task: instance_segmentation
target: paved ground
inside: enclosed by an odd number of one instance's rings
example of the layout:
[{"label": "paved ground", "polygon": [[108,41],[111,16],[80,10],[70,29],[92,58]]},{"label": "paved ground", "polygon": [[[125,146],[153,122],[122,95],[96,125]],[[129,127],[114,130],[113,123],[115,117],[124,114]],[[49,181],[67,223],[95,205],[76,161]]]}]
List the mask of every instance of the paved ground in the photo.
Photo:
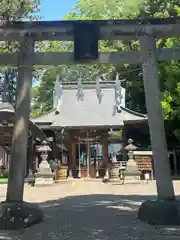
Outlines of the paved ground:
[{"label": "paved ground", "polygon": [[[50,187],[37,187],[33,188],[25,187],[24,200],[32,202],[38,202],[45,211],[45,221],[23,232],[0,232],[0,239],[39,240],[104,240],[133,240],[158,240],[169,239],[174,240],[180,238],[180,230],[177,228],[163,228],[161,227],[155,228],[147,224],[140,222],[136,217],[136,211],[141,202],[148,199],[155,199],[156,192],[155,183],[148,184],[133,185],[105,184],[98,182],[89,182],[75,181],[77,182],[72,182],[54,185]],[[0,185],[0,200],[4,200],[6,189],[6,185]],[[176,194],[180,196],[180,181],[174,183]]]}]

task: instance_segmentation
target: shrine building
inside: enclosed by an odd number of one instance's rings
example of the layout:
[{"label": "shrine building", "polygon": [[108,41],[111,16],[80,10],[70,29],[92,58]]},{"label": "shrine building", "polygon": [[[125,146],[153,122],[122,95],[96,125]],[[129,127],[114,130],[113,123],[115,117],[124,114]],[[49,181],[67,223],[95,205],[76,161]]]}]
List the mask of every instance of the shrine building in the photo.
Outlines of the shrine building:
[{"label": "shrine building", "polygon": [[137,147],[142,148],[144,136],[149,136],[147,120],[147,115],[132,111],[126,107],[126,90],[121,85],[120,80],[108,82],[101,81],[93,82],[74,82],[62,83],[56,80],[53,95],[53,109],[48,112],[47,113],[32,120],[51,140],[51,146],[52,150],[49,154],[49,160],[52,158],[60,161],[62,166],[68,166],[69,174],[76,178],[79,174],[84,177],[96,177],[98,170],[98,175],[103,177],[111,153],[115,153],[118,161],[124,160],[124,147],[127,143],[128,138],[132,138],[138,145]]}]

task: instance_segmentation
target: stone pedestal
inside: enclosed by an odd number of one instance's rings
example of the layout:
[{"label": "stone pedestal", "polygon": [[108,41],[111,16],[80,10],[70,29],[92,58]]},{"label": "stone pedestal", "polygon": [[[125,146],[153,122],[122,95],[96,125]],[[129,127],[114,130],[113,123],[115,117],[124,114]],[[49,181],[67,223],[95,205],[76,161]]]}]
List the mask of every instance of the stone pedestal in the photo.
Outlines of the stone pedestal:
[{"label": "stone pedestal", "polygon": [[38,205],[31,203],[27,203],[22,201],[20,202],[16,201],[18,202],[1,202],[0,207],[0,229],[7,230],[18,230],[22,229],[27,228],[42,221],[43,221],[44,216],[43,212],[39,207]]},{"label": "stone pedestal", "polygon": [[28,185],[33,187],[35,184],[35,179],[34,175],[30,172],[26,178],[25,179],[25,183],[28,184]]},{"label": "stone pedestal", "polygon": [[109,169],[107,167],[105,170],[105,174],[103,180],[104,183],[109,182]]},{"label": "stone pedestal", "polygon": [[118,162],[114,163],[112,163],[109,167],[109,181],[114,182],[120,182],[120,175],[119,177],[120,173],[120,167]]},{"label": "stone pedestal", "polygon": [[66,179],[70,180],[73,180],[73,174],[71,169],[69,169],[68,178]]},{"label": "stone pedestal", "polygon": [[138,167],[136,161],[133,159],[129,159],[127,163],[126,170],[125,168],[124,175],[124,179],[125,183],[140,183],[140,179],[141,173],[138,169]]},{"label": "stone pedestal", "polygon": [[53,179],[54,175],[55,174],[51,172],[51,169],[47,161],[45,160],[44,160],[40,163],[39,168],[39,172],[35,174],[36,178],[35,185],[53,184],[54,183]]},{"label": "stone pedestal", "polygon": [[180,202],[176,200],[163,200],[149,201],[150,200],[143,202],[138,211],[138,217],[139,219],[148,223],[152,225],[166,225],[171,226],[175,225],[176,226],[180,224]]}]

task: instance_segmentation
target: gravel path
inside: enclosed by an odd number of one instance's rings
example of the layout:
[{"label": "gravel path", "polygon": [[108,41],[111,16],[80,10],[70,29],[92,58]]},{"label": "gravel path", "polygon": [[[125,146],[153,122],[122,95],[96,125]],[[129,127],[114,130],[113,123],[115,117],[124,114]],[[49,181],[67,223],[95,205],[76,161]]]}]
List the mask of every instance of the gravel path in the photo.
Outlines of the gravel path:
[{"label": "gravel path", "polygon": [[[174,240],[180,238],[180,230],[177,228],[165,228],[161,227],[155,228],[145,223],[140,222],[136,216],[138,207],[142,201],[155,198],[156,189],[154,183],[149,184],[133,185],[105,184],[98,182],[93,183],[89,182],[76,181],[62,184],[57,184],[50,187],[25,188],[25,201],[38,202],[44,210],[45,214],[45,221],[42,223],[32,227],[23,232],[0,232],[0,239],[50,240],[91,240],[131,240],[158,240],[169,239]],[[0,195],[2,198],[5,193],[4,188],[0,186]],[[175,182],[175,188],[179,188]]]}]

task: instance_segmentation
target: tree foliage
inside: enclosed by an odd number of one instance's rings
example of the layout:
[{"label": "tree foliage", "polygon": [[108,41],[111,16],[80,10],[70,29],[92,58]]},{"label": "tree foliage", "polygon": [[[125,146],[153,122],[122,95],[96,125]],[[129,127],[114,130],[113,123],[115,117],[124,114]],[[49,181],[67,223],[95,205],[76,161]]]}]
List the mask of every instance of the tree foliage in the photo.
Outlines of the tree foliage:
[{"label": "tree foliage", "polygon": [[[0,15],[0,22],[4,22],[3,23],[11,21],[19,21],[25,19],[30,20],[34,20],[38,19],[38,15],[37,14],[39,10],[39,0],[1,0]],[[18,43],[19,42],[13,42],[4,41],[0,42],[0,52],[12,52],[17,51],[19,46]]]},{"label": "tree foliage", "polygon": [[[48,110],[52,107],[52,100],[53,82],[55,81],[57,72],[61,76],[62,80],[76,81],[82,75],[83,79],[88,81],[93,79],[100,74],[106,74],[107,79],[115,79],[115,72],[119,72],[121,76],[127,80],[124,84],[127,90],[128,102],[128,106],[134,110],[142,112],[146,112],[145,100],[142,76],[141,65],[103,64],[99,64],[95,65],[54,66],[46,70],[44,75],[42,78],[39,86],[35,88],[34,97],[36,100],[35,109],[41,109],[38,114],[41,114]],[[66,20],[107,19],[125,19],[141,17],[163,17],[180,16],[180,4],[179,0],[169,0],[165,1],[161,0],[123,0],[119,1],[115,0],[101,0],[97,1],[93,0],[79,0],[72,11],[65,17]],[[176,120],[180,118],[180,86],[179,82],[180,76],[180,63],[177,61],[159,62],[159,74],[163,108],[165,119]],[[108,52],[119,51],[139,50],[139,41],[100,41],[99,45],[100,51]],[[72,50],[72,43],[46,43],[47,44],[42,44],[41,49],[46,51],[54,49],[59,51]],[[157,40],[157,47],[164,48],[179,47],[180,43],[180,39],[172,38],[170,39],[161,39]],[[179,138],[179,130],[175,128],[173,131]],[[47,107],[45,108],[41,106],[47,102]],[[48,98],[46,99],[43,97],[47,94]],[[33,113],[36,115],[37,111]]]},{"label": "tree foliage", "polygon": [[[7,23],[13,21],[29,20],[32,21],[39,19],[38,13],[39,11],[39,0],[1,0],[0,15],[0,24],[3,23]],[[19,45],[19,43],[14,41],[1,41],[0,44],[0,52],[14,52],[18,51]],[[1,72],[9,71],[10,72],[15,70],[16,72],[16,69],[11,69],[10,66],[4,67],[1,66]],[[36,71],[35,76],[40,72]]]},{"label": "tree foliage", "polygon": [[37,0],[1,0],[0,16],[0,20],[3,21],[17,21],[23,19],[33,19],[36,17],[36,13],[38,12],[39,1]]}]

